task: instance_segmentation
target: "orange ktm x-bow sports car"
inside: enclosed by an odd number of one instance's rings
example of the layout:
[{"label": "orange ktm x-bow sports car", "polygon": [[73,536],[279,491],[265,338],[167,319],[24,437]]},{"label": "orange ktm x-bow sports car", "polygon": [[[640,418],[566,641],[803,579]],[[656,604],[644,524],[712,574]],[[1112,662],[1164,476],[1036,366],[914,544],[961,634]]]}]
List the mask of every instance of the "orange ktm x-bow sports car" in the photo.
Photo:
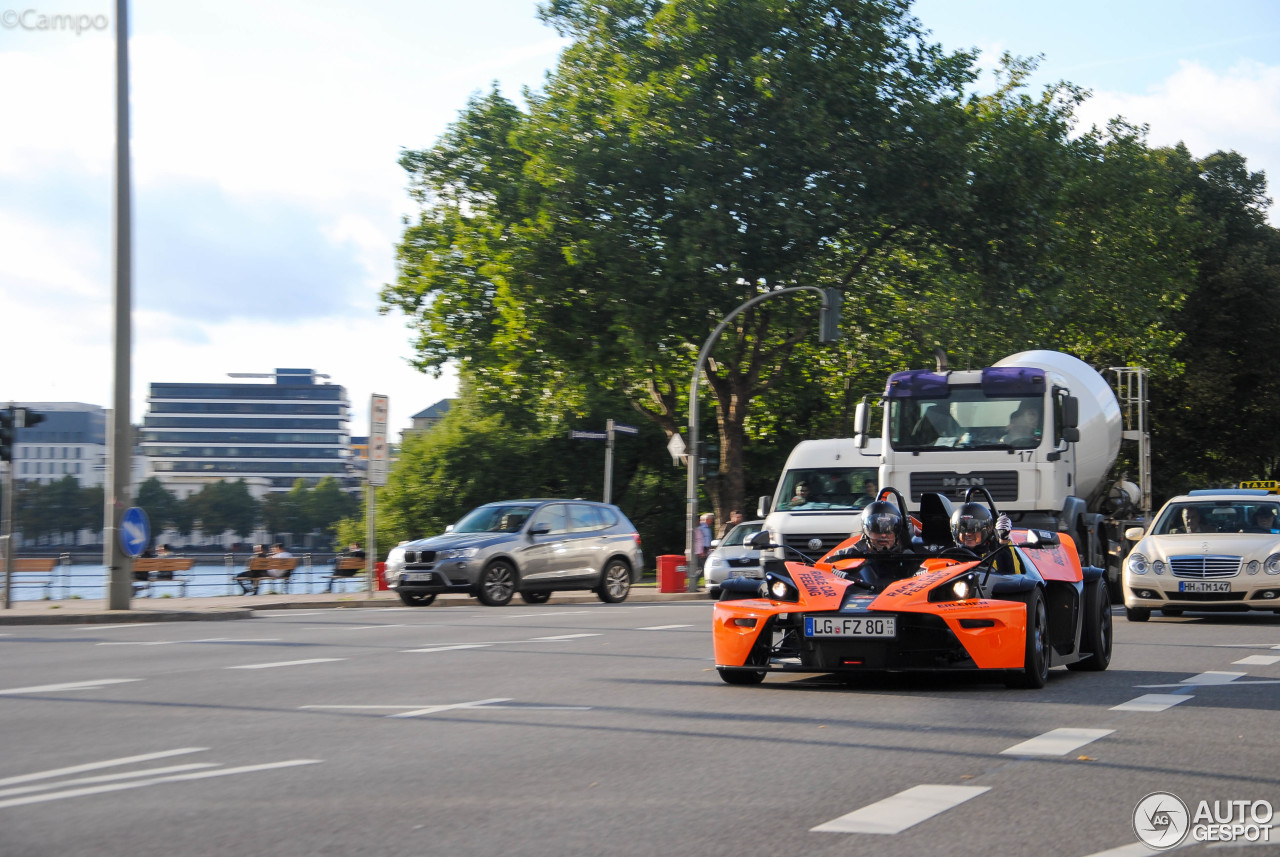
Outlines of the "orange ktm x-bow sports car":
[{"label": "orange ktm x-bow sports car", "polygon": [[[1043,688],[1050,667],[1061,665],[1074,670],[1105,670],[1110,662],[1112,643],[1111,609],[1102,569],[1080,566],[1074,545],[1068,535],[1037,529],[1013,529],[1007,542],[982,557],[953,542],[950,529],[951,503],[941,494],[922,495],[917,538],[905,513],[899,543],[912,546],[895,560],[851,557],[859,538],[850,538],[816,563],[779,562],[760,579],[734,578],[725,581],[714,609],[714,657],[720,677],[729,684],[757,684],[772,670],[848,674],[882,671],[983,671],[1002,678],[1011,687]],[[886,487],[880,496],[896,495],[899,509],[906,508],[898,491]],[[994,520],[999,515],[988,494],[985,500]]]}]

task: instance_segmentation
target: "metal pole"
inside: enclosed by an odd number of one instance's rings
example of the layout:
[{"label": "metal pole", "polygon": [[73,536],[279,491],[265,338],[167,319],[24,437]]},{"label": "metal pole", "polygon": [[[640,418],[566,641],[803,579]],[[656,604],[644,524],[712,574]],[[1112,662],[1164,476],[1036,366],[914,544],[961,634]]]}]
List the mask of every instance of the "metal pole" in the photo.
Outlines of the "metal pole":
[{"label": "metal pole", "polygon": [[689,410],[687,452],[686,535],[686,558],[688,573],[688,591],[697,591],[697,573],[694,544],[694,531],[697,525],[698,445],[699,414],[698,405],[698,389],[702,366],[719,336],[732,320],[742,312],[766,300],[783,295],[804,291],[815,291],[821,296],[823,309],[829,305],[826,290],[816,286],[799,286],[770,291],[746,301],[723,319],[706,340],[699,353],[692,374],[689,395]]},{"label": "metal pole", "polygon": [[131,361],[131,206],[128,56],[128,0],[116,0],[116,146],[114,232],[114,391],[110,425],[110,443],[104,514],[104,563],[108,570],[108,610],[128,610],[130,605],[132,562],[120,544],[119,532],[122,516],[131,499],[129,491],[132,457],[130,410]]},{"label": "metal pole", "polygon": [[604,483],[603,502],[607,504],[611,502],[613,464],[614,434],[615,420],[608,418],[606,425],[606,449]]},{"label": "metal pole", "polygon": [[376,496],[375,487],[366,480],[367,510],[366,555],[367,598],[374,598],[375,584],[374,577],[377,565],[375,514]]},{"label": "metal pole", "polygon": [[[4,591],[3,600],[5,609],[11,609],[12,568],[12,555],[13,523],[15,502],[14,493],[14,462],[4,462],[5,470],[3,485],[3,513],[0,517],[2,521],[3,547],[3,570],[4,576],[3,587]],[[12,402],[9,409],[11,414],[15,411]]]}]

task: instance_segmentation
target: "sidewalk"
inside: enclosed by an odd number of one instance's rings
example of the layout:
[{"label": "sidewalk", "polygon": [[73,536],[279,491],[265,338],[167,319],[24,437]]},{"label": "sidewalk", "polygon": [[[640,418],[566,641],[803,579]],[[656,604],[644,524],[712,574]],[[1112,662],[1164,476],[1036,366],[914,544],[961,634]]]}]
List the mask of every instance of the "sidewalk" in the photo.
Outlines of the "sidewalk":
[{"label": "sidewalk", "polygon": [[[87,624],[99,623],[112,624],[187,621],[215,621],[253,618],[255,612],[292,609],[387,608],[404,606],[395,592],[337,593],[217,596],[192,598],[133,598],[129,610],[108,610],[104,600],[14,601],[8,611],[0,607],[0,625]],[[660,593],[655,585],[633,586],[626,603],[672,601],[707,600],[707,593]],[[552,595],[549,604],[601,603],[593,592],[571,591]],[[462,595],[440,595],[431,606],[422,608],[404,608],[429,610],[440,606],[482,606],[478,600]],[[534,607],[523,603],[517,594],[509,606]]]}]

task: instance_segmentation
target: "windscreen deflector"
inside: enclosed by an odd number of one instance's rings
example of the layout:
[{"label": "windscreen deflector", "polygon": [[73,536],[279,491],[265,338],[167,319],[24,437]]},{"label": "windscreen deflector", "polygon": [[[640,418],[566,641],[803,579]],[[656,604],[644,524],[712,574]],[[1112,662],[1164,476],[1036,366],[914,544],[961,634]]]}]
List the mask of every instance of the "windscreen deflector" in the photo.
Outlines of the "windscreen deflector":
[{"label": "windscreen deflector", "polygon": [[925,370],[910,370],[892,374],[887,383],[884,397],[888,399],[902,399],[917,398],[944,399],[949,397],[949,389],[946,376]]},{"label": "windscreen deflector", "polygon": [[981,388],[985,396],[993,398],[1042,396],[1046,388],[1046,379],[1044,370],[1030,367],[989,367],[982,370]]}]

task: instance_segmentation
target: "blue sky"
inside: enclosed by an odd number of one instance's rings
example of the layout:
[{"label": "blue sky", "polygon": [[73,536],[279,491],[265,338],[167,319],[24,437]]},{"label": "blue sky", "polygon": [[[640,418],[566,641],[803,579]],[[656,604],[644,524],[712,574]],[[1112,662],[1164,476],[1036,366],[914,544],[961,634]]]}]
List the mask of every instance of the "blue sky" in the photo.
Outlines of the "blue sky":
[{"label": "blue sky", "polygon": [[[131,8],[135,265],[134,420],[142,417],[149,382],[221,381],[227,373],[309,366],[347,387],[354,406],[353,434],[365,434],[369,393],[390,394],[393,426],[456,389],[453,377],[433,379],[409,368],[411,334],[401,317],[377,315],[377,290],[395,277],[393,250],[403,215],[411,211],[397,157],[401,149],[430,146],[471,95],[497,81],[509,97],[540,83],[563,43],[536,18],[534,0],[371,0],[360,5],[322,0],[136,1]],[[0,399],[111,401],[112,3],[107,0],[0,2],[0,319]],[[1067,79],[1094,92],[1081,117],[1099,124],[1117,113],[1149,126],[1153,145],[1185,141],[1196,156],[1233,148],[1280,181],[1280,1],[1222,0],[1218,3],[1077,0],[1071,4],[997,0],[919,0],[913,11],[944,47],[979,47],[989,69],[1002,51],[1043,58],[1038,83]],[[77,33],[38,29],[37,15],[84,15],[100,23]]]}]

